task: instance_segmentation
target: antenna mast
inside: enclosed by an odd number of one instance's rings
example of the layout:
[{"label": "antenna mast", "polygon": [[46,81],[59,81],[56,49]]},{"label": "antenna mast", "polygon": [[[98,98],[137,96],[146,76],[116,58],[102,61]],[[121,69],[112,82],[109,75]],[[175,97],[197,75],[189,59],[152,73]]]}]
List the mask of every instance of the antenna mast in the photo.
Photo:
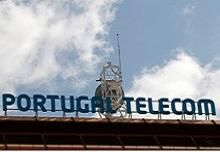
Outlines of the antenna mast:
[{"label": "antenna mast", "polygon": [[[120,47],[119,38],[119,34],[117,34],[118,49],[118,53],[119,65],[115,65],[110,62],[107,62],[107,64],[103,66],[103,69],[100,75],[100,79],[98,80],[102,83],[96,88],[95,95],[96,96],[101,96],[103,99],[104,103],[104,107],[106,107],[108,104],[108,98],[110,98],[110,103],[112,110],[115,110],[116,112],[117,113],[112,113],[107,111],[103,113],[99,112],[100,117],[102,118],[102,115],[106,117],[107,118],[124,118],[128,117],[131,118],[131,114],[128,114],[126,110],[127,108],[126,103],[123,101],[124,93],[122,86],[122,80],[121,61]],[[98,110],[102,108],[98,107],[97,106]]]},{"label": "antenna mast", "polygon": [[120,76],[121,82],[122,80],[122,73],[121,60],[120,46],[120,43],[119,34],[117,34],[118,50],[119,64],[119,68],[120,72],[119,70]]}]

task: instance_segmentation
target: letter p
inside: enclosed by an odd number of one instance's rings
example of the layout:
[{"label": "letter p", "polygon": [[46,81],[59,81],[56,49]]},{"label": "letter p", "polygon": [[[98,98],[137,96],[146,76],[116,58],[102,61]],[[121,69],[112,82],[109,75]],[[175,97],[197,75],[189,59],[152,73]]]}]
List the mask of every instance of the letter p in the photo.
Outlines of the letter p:
[{"label": "letter p", "polygon": [[2,95],[3,103],[3,111],[7,111],[7,106],[12,105],[15,103],[15,99],[14,95],[10,94],[4,94]]}]

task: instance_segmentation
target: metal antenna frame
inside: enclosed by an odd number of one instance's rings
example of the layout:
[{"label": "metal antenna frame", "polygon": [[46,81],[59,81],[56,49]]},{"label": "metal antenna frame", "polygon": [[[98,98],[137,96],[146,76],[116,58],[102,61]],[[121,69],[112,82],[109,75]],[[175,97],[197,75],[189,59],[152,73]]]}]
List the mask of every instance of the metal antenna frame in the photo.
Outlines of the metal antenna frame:
[{"label": "metal antenna frame", "polygon": [[[115,65],[110,62],[107,62],[107,64],[103,66],[103,69],[100,75],[100,79],[98,81],[102,82],[101,83],[97,88],[95,94],[102,95],[104,99],[105,100],[108,95],[110,95],[112,102],[112,106],[117,109],[118,114],[115,115],[115,114],[104,113],[104,114],[99,113],[99,115],[102,119],[102,115],[107,118],[132,118],[132,115],[127,113],[126,108],[126,104],[123,100],[122,102],[122,97],[124,96],[124,92],[122,86],[122,73],[121,58],[120,45],[119,34],[117,34],[118,52],[118,57],[119,65]],[[117,90],[117,91],[116,95],[113,90]]]},{"label": "metal antenna frame", "polygon": [[117,34],[117,39],[118,47],[118,51],[119,65],[120,72],[121,82],[122,80],[122,71],[121,58],[120,44],[120,41],[119,34]]}]

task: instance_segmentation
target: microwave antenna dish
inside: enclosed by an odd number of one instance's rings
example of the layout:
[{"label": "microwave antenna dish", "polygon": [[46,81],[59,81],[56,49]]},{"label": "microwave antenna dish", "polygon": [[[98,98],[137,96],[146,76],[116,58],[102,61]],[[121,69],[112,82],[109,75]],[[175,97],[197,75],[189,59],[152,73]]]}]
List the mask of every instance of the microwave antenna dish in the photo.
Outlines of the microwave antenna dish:
[{"label": "microwave antenna dish", "polygon": [[96,81],[100,81],[101,82],[96,89],[95,94],[95,96],[101,96],[103,99],[104,103],[104,107],[106,107],[106,98],[109,97],[110,97],[111,101],[111,108],[117,112],[113,114],[111,113],[99,113],[100,117],[113,118],[124,118],[128,117],[131,118],[131,114],[127,114],[126,106],[123,100],[124,94],[123,88],[122,85],[122,80],[121,61],[120,47],[119,40],[119,34],[117,34],[118,49],[119,65],[115,65],[110,62],[106,62],[108,63],[104,65],[102,71],[100,75],[100,79]]}]

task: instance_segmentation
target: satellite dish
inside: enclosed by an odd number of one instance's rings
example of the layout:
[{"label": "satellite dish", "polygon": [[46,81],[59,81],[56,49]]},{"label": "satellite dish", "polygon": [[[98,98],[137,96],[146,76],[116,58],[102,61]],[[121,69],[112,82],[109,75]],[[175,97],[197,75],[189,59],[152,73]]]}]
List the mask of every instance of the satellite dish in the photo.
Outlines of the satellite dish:
[{"label": "satellite dish", "polygon": [[126,106],[123,100],[124,94],[124,92],[122,86],[122,78],[120,68],[119,66],[111,64],[111,62],[107,62],[107,64],[103,66],[103,69],[100,75],[100,77],[99,81],[101,82],[96,89],[95,94],[95,96],[100,96],[103,98],[104,104],[104,109],[106,106],[106,98],[109,97],[110,97],[111,101],[111,108],[117,112],[113,114],[111,113],[99,113],[100,116],[104,115],[107,118],[124,118],[128,115],[127,114]]},{"label": "satellite dish", "polygon": [[[100,96],[105,97],[103,96],[110,97],[111,101],[111,105],[112,109],[117,111],[118,109],[122,107],[123,103],[124,92],[122,87],[116,82],[112,80],[107,80],[109,81],[106,81],[107,88],[104,95],[104,92],[102,90],[102,86],[101,84],[97,87],[95,92],[95,96]],[[103,107],[106,107],[106,103],[104,99],[104,104],[105,106]]]},{"label": "satellite dish", "polygon": [[[96,89],[95,94],[95,96],[100,96],[103,98],[104,104],[104,109],[106,106],[106,98],[109,97],[110,97],[111,101],[111,108],[117,112],[116,114],[108,113],[99,113],[100,116],[103,115],[108,118],[113,118],[111,117],[118,118],[125,118],[127,115],[127,109],[125,104],[123,100],[124,94],[124,92],[122,86],[122,77],[121,66],[120,51],[119,38],[119,34],[117,34],[118,48],[119,66],[117,65],[112,64],[111,62],[107,62],[107,64],[103,66],[102,73],[101,71],[100,77],[97,81],[101,82]],[[129,114],[129,118],[131,118],[131,114]]]}]

